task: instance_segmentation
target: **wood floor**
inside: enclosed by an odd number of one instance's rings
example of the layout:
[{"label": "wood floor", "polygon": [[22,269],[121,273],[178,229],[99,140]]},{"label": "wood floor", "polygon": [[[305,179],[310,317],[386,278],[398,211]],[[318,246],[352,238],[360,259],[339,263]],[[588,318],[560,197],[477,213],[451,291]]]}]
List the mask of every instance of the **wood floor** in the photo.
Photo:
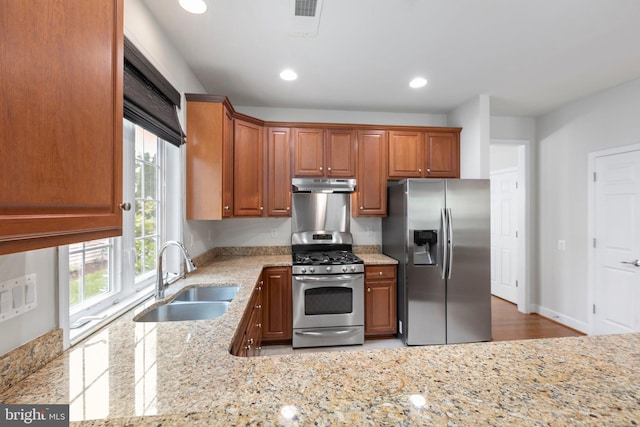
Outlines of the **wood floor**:
[{"label": "wood floor", "polygon": [[582,336],[584,334],[564,326],[537,314],[523,314],[517,311],[516,305],[496,297],[492,296],[492,333],[493,341],[500,341],[543,338]]}]

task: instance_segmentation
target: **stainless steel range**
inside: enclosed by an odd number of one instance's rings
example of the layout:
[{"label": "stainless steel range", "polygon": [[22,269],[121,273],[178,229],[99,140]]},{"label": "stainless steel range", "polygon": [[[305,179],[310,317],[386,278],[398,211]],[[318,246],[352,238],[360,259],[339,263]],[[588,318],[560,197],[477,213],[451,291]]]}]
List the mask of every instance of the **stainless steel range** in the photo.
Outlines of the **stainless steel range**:
[{"label": "stainless steel range", "polygon": [[355,180],[293,179],[292,240],[292,257],[293,347],[309,347],[362,344],[364,340],[364,262],[352,252],[353,239],[350,230],[350,193],[355,189]]}]

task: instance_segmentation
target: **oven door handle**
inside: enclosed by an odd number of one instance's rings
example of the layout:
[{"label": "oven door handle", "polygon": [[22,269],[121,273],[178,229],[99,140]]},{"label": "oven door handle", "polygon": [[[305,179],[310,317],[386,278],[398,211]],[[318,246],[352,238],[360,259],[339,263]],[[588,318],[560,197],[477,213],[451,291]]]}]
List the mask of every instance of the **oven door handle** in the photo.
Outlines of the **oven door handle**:
[{"label": "oven door handle", "polygon": [[349,281],[353,281],[359,279],[363,277],[363,274],[349,274],[351,275],[328,276],[321,275],[315,276],[307,276],[297,275],[293,276],[294,279],[300,281],[305,281],[328,282]]},{"label": "oven door handle", "polygon": [[329,329],[322,331],[295,331],[295,334],[299,335],[314,336],[330,336],[343,335],[353,333],[359,333],[362,328],[352,328],[348,329]]}]

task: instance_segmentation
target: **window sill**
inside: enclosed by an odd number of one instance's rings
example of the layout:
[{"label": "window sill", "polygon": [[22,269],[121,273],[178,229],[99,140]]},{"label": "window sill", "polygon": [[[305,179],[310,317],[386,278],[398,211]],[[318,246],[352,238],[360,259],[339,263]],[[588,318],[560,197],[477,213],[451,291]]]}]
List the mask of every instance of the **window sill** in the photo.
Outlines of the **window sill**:
[{"label": "window sill", "polygon": [[73,346],[96,331],[114,320],[118,317],[136,306],[153,295],[154,289],[154,285],[150,285],[117,304],[112,306],[98,314],[98,315],[104,318],[92,320],[80,327],[73,329],[69,329],[69,337],[70,345]]}]

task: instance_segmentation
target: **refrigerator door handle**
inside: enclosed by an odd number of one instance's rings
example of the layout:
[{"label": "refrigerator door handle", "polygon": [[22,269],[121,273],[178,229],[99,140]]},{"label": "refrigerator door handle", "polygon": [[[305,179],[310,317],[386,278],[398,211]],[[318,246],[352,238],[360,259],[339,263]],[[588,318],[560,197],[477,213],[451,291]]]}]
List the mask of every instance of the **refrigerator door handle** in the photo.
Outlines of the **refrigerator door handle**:
[{"label": "refrigerator door handle", "polygon": [[452,274],[453,260],[453,227],[452,223],[453,221],[451,208],[447,208],[447,222],[448,224],[447,241],[449,253],[448,258],[448,279],[451,279]]},{"label": "refrigerator door handle", "polygon": [[442,257],[441,270],[441,279],[445,279],[447,274],[448,262],[448,235],[447,218],[447,214],[445,208],[441,208],[441,213],[442,236],[441,241]]}]

